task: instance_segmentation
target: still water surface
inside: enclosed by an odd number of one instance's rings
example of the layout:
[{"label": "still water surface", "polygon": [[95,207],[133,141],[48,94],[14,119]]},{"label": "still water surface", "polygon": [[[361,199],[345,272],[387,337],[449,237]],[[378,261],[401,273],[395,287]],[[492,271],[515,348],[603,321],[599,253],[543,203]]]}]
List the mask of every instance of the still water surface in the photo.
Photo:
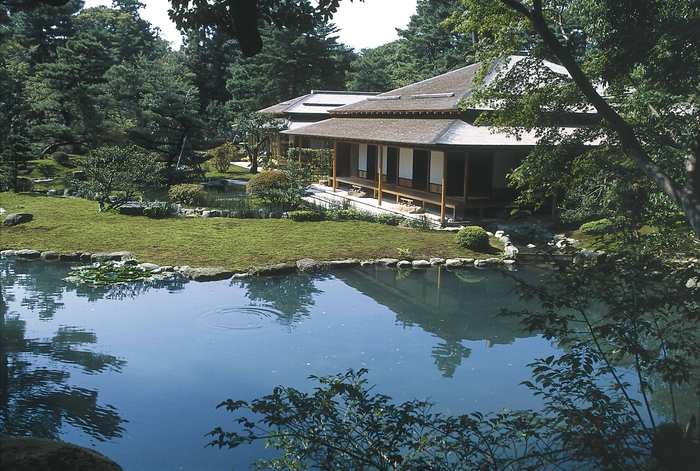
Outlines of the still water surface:
[{"label": "still water surface", "polygon": [[[264,455],[261,447],[251,446],[233,451],[204,447],[210,438],[204,435],[217,426],[232,430],[234,416],[215,406],[227,398],[251,400],[271,392],[277,384],[310,391],[315,384],[306,378],[368,368],[368,381],[379,392],[400,401],[429,398],[436,403],[435,411],[458,413],[539,407],[531,393],[518,383],[529,378],[528,362],[554,353],[554,347],[540,337],[518,333],[515,319],[494,318],[501,308],[518,308],[517,296],[508,293],[514,282],[496,271],[472,270],[456,273],[440,269],[404,272],[381,268],[359,268],[312,276],[306,275],[201,283],[172,279],[99,288],[69,284],[61,280],[71,268],[68,264],[0,260],[2,278],[3,350],[9,368],[2,379],[9,394],[2,399],[1,434],[44,436],[94,448],[119,463],[126,470],[245,470],[253,459]],[[519,275],[535,281],[542,272],[530,267],[520,268]]]}]

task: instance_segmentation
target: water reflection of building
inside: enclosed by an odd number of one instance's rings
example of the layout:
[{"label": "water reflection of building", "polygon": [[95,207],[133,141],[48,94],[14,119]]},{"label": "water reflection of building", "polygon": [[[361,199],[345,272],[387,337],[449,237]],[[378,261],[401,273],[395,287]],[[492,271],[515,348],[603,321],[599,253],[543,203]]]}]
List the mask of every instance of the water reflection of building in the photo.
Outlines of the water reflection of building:
[{"label": "water reflection of building", "polygon": [[335,276],[392,310],[401,324],[408,326],[416,325],[446,341],[483,340],[490,344],[510,344],[517,338],[530,337],[534,335],[518,332],[518,319],[507,317],[496,317],[502,308],[515,309],[521,307],[516,294],[508,294],[515,282],[494,270],[465,270],[461,272],[451,272],[442,267],[425,270],[404,271],[377,267],[373,270],[366,268],[336,272]]},{"label": "water reflection of building", "polygon": [[441,339],[432,349],[431,353],[437,367],[445,377],[451,377],[463,359],[469,357],[471,349],[463,345],[463,341],[485,341],[487,346],[512,343],[517,338],[531,337],[535,335],[518,332],[518,320],[511,317],[497,317],[502,308],[516,309],[518,301],[514,294],[508,294],[514,282],[497,271],[475,269],[451,272],[442,267],[425,270],[411,270],[405,271],[377,267],[373,269],[364,268],[356,270],[338,271],[335,275],[346,283],[388,308],[396,314],[397,321],[404,326],[417,326]]}]

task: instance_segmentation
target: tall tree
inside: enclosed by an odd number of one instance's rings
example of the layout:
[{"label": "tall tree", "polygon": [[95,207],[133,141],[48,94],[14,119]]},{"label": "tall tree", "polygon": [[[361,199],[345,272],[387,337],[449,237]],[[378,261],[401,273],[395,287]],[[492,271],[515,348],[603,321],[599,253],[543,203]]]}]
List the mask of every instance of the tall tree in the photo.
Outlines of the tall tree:
[{"label": "tall tree", "polygon": [[349,88],[353,90],[384,91],[408,85],[415,82],[436,76],[466,65],[473,59],[473,44],[471,35],[451,29],[446,22],[456,12],[461,11],[461,0],[418,0],[416,14],[412,15],[406,29],[396,29],[401,39],[375,48],[361,50],[359,59],[353,61],[349,75]]},{"label": "tall tree", "polygon": [[[594,2],[571,0],[566,1],[466,0],[463,12],[452,19],[459,31],[478,35],[479,56],[492,66],[497,58],[526,48],[533,56],[553,58],[567,70],[569,76],[549,73],[536,62],[529,61],[502,73],[502,78],[478,98],[496,104],[502,112],[492,115],[491,124],[513,129],[519,126],[535,129],[562,123],[551,119],[589,109],[595,110],[599,119],[598,126],[570,135],[550,132],[544,142],[551,149],[553,145],[579,146],[594,140],[610,148],[618,148],[657,189],[683,212],[696,235],[700,236],[700,85],[700,8],[694,0],[605,0]],[[557,156],[550,152],[546,159],[549,163]]]},{"label": "tall tree", "polygon": [[319,21],[311,33],[304,33],[298,29],[286,28],[281,29],[269,26],[262,29],[266,45],[261,53],[251,58],[240,58],[229,69],[231,77],[226,84],[232,98],[228,105],[232,112],[255,111],[273,104],[308,93],[312,89],[344,90],[347,72],[350,62],[355,56],[349,48],[337,42],[335,26]]},{"label": "tall tree", "polygon": [[321,0],[313,3],[307,0],[170,0],[173,8],[169,15],[181,30],[199,29],[203,27],[216,27],[220,32],[228,35],[231,39],[237,38],[246,57],[250,57],[260,52],[263,46],[258,29],[260,19],[264,24],[306,32],[313,32],[318,22],[325,22],[332,18],[338,7],[340,0]]}]

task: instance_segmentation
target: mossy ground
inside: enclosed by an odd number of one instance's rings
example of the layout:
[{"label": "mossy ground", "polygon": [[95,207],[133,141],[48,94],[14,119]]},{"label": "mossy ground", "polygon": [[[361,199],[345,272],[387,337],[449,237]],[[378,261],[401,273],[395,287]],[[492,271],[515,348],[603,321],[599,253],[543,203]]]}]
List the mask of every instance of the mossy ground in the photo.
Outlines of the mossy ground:
[{"label": "mossy ground", "polygon": [[59,253],[129,251],[139,260],[165,265],[186,265],[194,267],[223,266],[237,270],[245,270],[255,266],[292,261],[307,257],[319,260],[334,260],[351,258],[365,260],[386,257],[397,257],[399,249],[410,251],[413,258],[492,257],[502,252],[502,244],[492,237],[490,250],[477,252],[459,247],[455,242],[455,235],[449,232],[420,230],[359,221],[345,221],[295,222],[288,219],[173,218],[163,219],[151,219],[141,216],[127,216],[113,212],[97,213],[97,203],[77,198],[66,198],[27,193],[19,194],[1,193],[0,203],[9,213],[28,212],[35,216],[32,222],[11,227],[1,227],[0,246],[4,249],[20,249],[51,250]]}]

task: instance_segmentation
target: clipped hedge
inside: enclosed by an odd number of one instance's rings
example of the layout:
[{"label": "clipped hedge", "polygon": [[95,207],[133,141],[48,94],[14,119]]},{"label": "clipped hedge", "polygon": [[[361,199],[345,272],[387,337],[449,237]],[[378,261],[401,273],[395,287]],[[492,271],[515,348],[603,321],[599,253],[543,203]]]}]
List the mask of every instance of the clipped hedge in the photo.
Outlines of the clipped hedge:
[{"label": "clipped hedge", "polygon": [[168,195],[172,202],[188,206],[196,206],[204,204],[206,193],[203,187],[198,184],[189,184],[185,183],[172,186],[168,191]]},{"label": "clipped hedge", "polygon": [[462,247],[474,250],[485,249],[489,248],[489,237],[487,232],[482,227],[476,226],[465,226],[459,230],[456,236],[456,243]]},{"label": "clipped hedge", "polygon": [[311,221],[321,221],[325,219],[324,214],[320,212],[308,210],[299,210],[295,211],[288,212],[288,217],[294,221],[298,222]]}]

